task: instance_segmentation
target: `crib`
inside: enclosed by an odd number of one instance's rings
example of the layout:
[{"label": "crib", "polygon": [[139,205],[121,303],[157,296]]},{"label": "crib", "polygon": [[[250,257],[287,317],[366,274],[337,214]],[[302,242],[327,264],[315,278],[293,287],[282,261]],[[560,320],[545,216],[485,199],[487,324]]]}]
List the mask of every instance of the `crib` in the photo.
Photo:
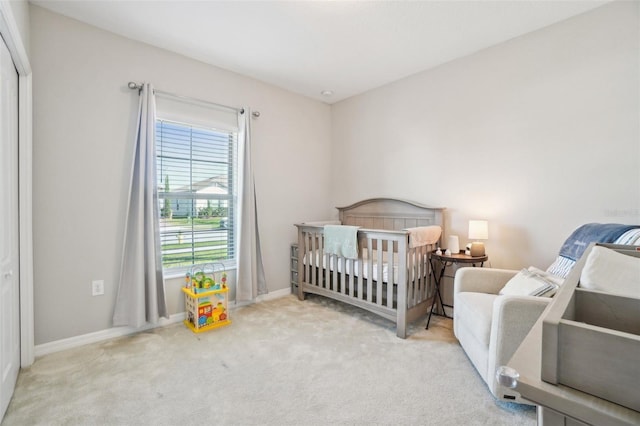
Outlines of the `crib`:
[{"label": "crib", "polygon": [[357,226],[358,259],[349,259],[335,255],[324,254],[324,222],[311,222],[296,224],[298,231],[298,298],[303,301],[307,293],[316,294],[362,308],[396,323],[396,335],[401,338],[407,338],[407,324],[426,314],[435,289],[430,284],[429,253],[436,248],[437,243],[412,247],[409,243],[409,228],[436,225],[444,229],[443,208],[431,208],[413,202],[389,198],[376,198],[361,201],[346,207],[338,207],[340,224]]}]

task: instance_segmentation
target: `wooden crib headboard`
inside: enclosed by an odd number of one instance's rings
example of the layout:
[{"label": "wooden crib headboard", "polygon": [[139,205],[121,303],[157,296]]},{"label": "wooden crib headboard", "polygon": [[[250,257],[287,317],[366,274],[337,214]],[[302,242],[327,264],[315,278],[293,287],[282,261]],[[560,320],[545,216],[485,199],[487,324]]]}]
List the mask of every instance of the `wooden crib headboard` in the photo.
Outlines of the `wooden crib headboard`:
[{"label": "wooden crib headboard", "polygon": [[428,207],[414,202],[390,198],[372,198],[355,203],[345,207],[337,207],[342,225],[350,225],[359,226],[366,229],[401,230],[407,228],[420,226],[439,225],[444,230],[444,208],[438,208]]}]

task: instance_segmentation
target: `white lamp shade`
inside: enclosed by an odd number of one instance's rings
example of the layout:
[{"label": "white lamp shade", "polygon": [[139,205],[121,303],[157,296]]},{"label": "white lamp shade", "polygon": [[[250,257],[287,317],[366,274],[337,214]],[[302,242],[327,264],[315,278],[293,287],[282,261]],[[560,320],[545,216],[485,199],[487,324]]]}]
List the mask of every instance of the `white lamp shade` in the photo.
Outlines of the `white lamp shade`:
[{"label": "white lamp shade", "polygon": [[469,220],[469,229],[468,238],[474,240],[484,240],[488,239],[488,222],[485,220]]}]

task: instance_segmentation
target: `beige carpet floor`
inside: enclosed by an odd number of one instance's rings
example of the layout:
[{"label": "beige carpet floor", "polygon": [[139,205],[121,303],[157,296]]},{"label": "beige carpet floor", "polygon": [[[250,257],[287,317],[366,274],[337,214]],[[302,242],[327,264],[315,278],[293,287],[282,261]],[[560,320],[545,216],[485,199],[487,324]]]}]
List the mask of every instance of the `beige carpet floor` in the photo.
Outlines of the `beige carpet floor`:
[{"label": "beige carpet floor", "polygon": [[535,425],[535,411],[532,407],[496,402],[453,336],[451,320],[435,317],[429,330],[424,330],[424,319],[412,325],[407,340],[396,338],[394,324],[359,309],[312,295],[302,303],[292,295],[283,298],[231,310],[232,325],[196,335],[180,324],[44,356],[20,373],[14,395],[2,424],[8,425],[327,425]]}]

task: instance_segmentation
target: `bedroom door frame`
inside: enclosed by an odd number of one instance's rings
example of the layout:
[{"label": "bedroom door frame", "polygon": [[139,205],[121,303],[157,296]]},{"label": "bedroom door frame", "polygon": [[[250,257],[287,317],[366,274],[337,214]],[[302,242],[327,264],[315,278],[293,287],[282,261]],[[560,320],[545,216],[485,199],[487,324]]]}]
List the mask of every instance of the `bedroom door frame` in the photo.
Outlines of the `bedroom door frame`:
[{"label": "bedroom door frame", "polygon": [[32,220],[32,70],[28,55],[11,6],[7,0],[0,0],[0,33],[8,48],[15,66],[18,72],[18,154],[19,238],[20,312],[20,363],[23,368],[31,365],[34,360],[34,319],[33,296],[33,255]]}]

